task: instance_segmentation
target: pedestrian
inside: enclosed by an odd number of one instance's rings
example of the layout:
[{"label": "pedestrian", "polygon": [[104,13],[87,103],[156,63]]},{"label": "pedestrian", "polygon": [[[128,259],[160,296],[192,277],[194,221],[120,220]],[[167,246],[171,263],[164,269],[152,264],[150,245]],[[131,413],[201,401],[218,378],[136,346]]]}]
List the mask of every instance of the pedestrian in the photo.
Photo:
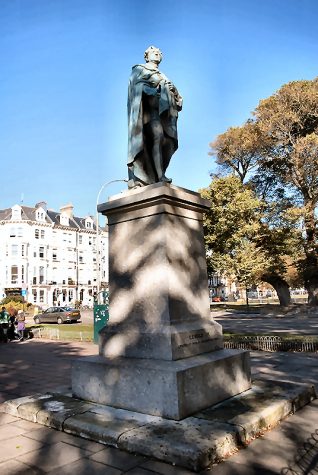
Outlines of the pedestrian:
[{"label": "pedestrian", "polygon": [[17,310],[15,308],[11,307],[10,309],[9,307],[9,327],[7,332],[7,336],[10,341],[15,340],[15,326],[17,314]]},{"label": "pedestrian", "polygon": [[7,334],[9,326],[9,315],[4,306],[3,306],[1,311],[0,314],[0,341],[7,343],[8,339]]},{"label": "pedestrian", "polygon": [[23,311],[24,310],[19,310],[17,316],[16,320],[17,322],[17,332],[20,338],[19,337],[19,341],[23,341],[24,340],[25,322],[25,315]]}]

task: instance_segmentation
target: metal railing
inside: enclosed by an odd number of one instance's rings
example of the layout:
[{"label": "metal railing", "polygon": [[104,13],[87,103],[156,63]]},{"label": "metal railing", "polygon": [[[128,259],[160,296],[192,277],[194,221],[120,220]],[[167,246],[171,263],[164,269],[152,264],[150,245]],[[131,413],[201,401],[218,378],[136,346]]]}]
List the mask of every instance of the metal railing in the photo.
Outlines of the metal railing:
[{"label": "metal railing", "polygon": [[224,347],[231,349],[243,349],[261,351],[267,351],[271,352],[282,351],[311,352],[318,352],[318,338],[310,337],[299,339],[293,339],[276,336],[253,336],[231,335],[229,336],[224,336]]},{"label": "metal railing", "polygon": [[93,331],[82,331],[78,332],[66,331],[62,331],[57,328],[40,327],[36,328],[32,328],[32,337],[34,338],[54,340],[78,341],[93,341]]}]

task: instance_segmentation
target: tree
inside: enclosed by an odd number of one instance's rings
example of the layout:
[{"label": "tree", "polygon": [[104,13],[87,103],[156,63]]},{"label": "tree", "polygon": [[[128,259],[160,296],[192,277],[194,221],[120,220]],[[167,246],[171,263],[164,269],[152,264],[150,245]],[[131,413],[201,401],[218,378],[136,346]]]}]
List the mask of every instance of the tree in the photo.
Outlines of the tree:
[{"label": "tree", "polygon": [[237,177],[231,175],[223,178],[215,178],[208,188],[201,190],[201,196],[211,201],[211,209],[205,214],[204,223],[205,239],[208,252],[208,270],[218,272],[229,277],[235,276],[238,281],[246,287],[250,287],[259,280],[261,274],[266,264],[266,257],[253,240],[260,230],[260,224],[259,215],[262,204],[252,191],[243,185]]},{"label": "tree", "polygon": [[244,182],[249,172],[251,172],[257,166],[259,158],[259,144],[264,142],[261,136],[261,132],[252,120],[248,120],[243,127],[231,127],[224,133],[219,135],[214,142],[210,143],[211,150],[208,154],[216,156],[216,163],[220,166],[221,170],[232,173],[233,172],[239,177],[242,183]]},{"label": "tree", "polygon": [[267,137],[267,154],[261,153],[260,169],[267,169],[269,173],[274,174],[283,185],[288,186],[293,193],[298,196],[302,207],[303,233],[303,245],[304,257],[299,262],[303,277],[305,286],[308,292],[310,304],[318,305],[318,246],[317,219],[316,215],[318,200],[318,79],[311,81],[297,81],[286,84],[278,91],[268,99],[262,100],[254,112],[255,120],[263,135]]},{"label": "tree", "polygon": [[[274,287],[280,300],[281,305],[288,305],[290,301],[288,278],[291,266],[295,270],[293,259],[287,260],[287,256],[297,254],[298,244],[298,237],[293,230],[295,218],[292,213],[290,219],[284,214],[285,222],[277,216],[278,211],[272,203],[270,207],[257,197],[254,191],[247,185],[242,184],[239,178],[232,175],[226,177],[214,178],[209,188],[201,190],[201,195],[211,201],[211,207],[204,219],[204,227],[206,244],[208,252],[208,271],[217,271],[230,277],[235,275],[236,279],[246,287],[250,287],[258,282],[263,281],[267,282]],[[280,222],[280,229],[274,226],[275,221]]]},{"label": "tree", "polygon": [[[318,305],[318,246],[317,223],[318,183],[318,79],[311,81],[295,81],[285,85],[269,98],[261,101],[253,113],[253,117],[241,127],[229,129],[212,143],[211,154],[215,155],[218,163],[223,171],[231,170],[238,175],[242,182],[246,181],[255,191],[258,197],[270,206],[274,204],[277,209],[281,209],[279,216],[284,221],[283,215],[290,216],[293,209],[298,220],[281,229],[285,232],[292,231],[298,256],[296,260],[309,296],[309,304]],[[273,223],[267,223],[268,252],[272,255],[273,242],[277,241],[271,230],[279,230],[280,223],[276,222],[273,227]],[[283,252],[288,252],[293,260],[296,254],[290,246],[284,247]],[[283,254],[275,251],[276,257]]]}]

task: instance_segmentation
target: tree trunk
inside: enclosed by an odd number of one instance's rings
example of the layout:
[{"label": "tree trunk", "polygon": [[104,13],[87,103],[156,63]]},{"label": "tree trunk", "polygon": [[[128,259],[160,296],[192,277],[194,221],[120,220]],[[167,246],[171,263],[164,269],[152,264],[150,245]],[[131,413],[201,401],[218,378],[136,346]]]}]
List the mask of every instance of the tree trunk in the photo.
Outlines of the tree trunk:
[{"label": "tree trunk", "polygon": [[262,280],[270,284],[275,290],[279,299],[279,302],[281,306],[287,306],[291,304],[291,298],[290,293],[289,286],[285,280],[281,277],[279,275],[273,274],[266,274],[262,276]]},{"label": "tree trunk", "polygon": [[304,277],[305,287],[308,293],[308,304],[312,306],[318,306],[318,269],[317,267],[311,268],[308,265],[307,267],[304,271]]},{"label": "tree trunk", "polygon": [[303,264],[303,274],[305,287],[308,292],[308,304],[314,306],[318,306],[318,258],[317,239],[316,222],[315,209],[316,203],[308,199],[305,202],[305,224],[306,236],[305,251],[306,257]]}]

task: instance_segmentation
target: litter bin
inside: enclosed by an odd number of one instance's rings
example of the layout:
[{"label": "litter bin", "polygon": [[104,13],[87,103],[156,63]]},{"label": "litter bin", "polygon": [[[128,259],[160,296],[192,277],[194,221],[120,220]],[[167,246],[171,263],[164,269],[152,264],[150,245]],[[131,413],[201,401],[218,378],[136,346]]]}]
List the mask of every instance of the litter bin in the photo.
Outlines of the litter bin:
[{"label": "litter bin", "polygon": [[99,331],[106,325],[109,318],[109,293],[105,290],[101,290],[96,296],[94,302],[94,342],[98,344]]}]

